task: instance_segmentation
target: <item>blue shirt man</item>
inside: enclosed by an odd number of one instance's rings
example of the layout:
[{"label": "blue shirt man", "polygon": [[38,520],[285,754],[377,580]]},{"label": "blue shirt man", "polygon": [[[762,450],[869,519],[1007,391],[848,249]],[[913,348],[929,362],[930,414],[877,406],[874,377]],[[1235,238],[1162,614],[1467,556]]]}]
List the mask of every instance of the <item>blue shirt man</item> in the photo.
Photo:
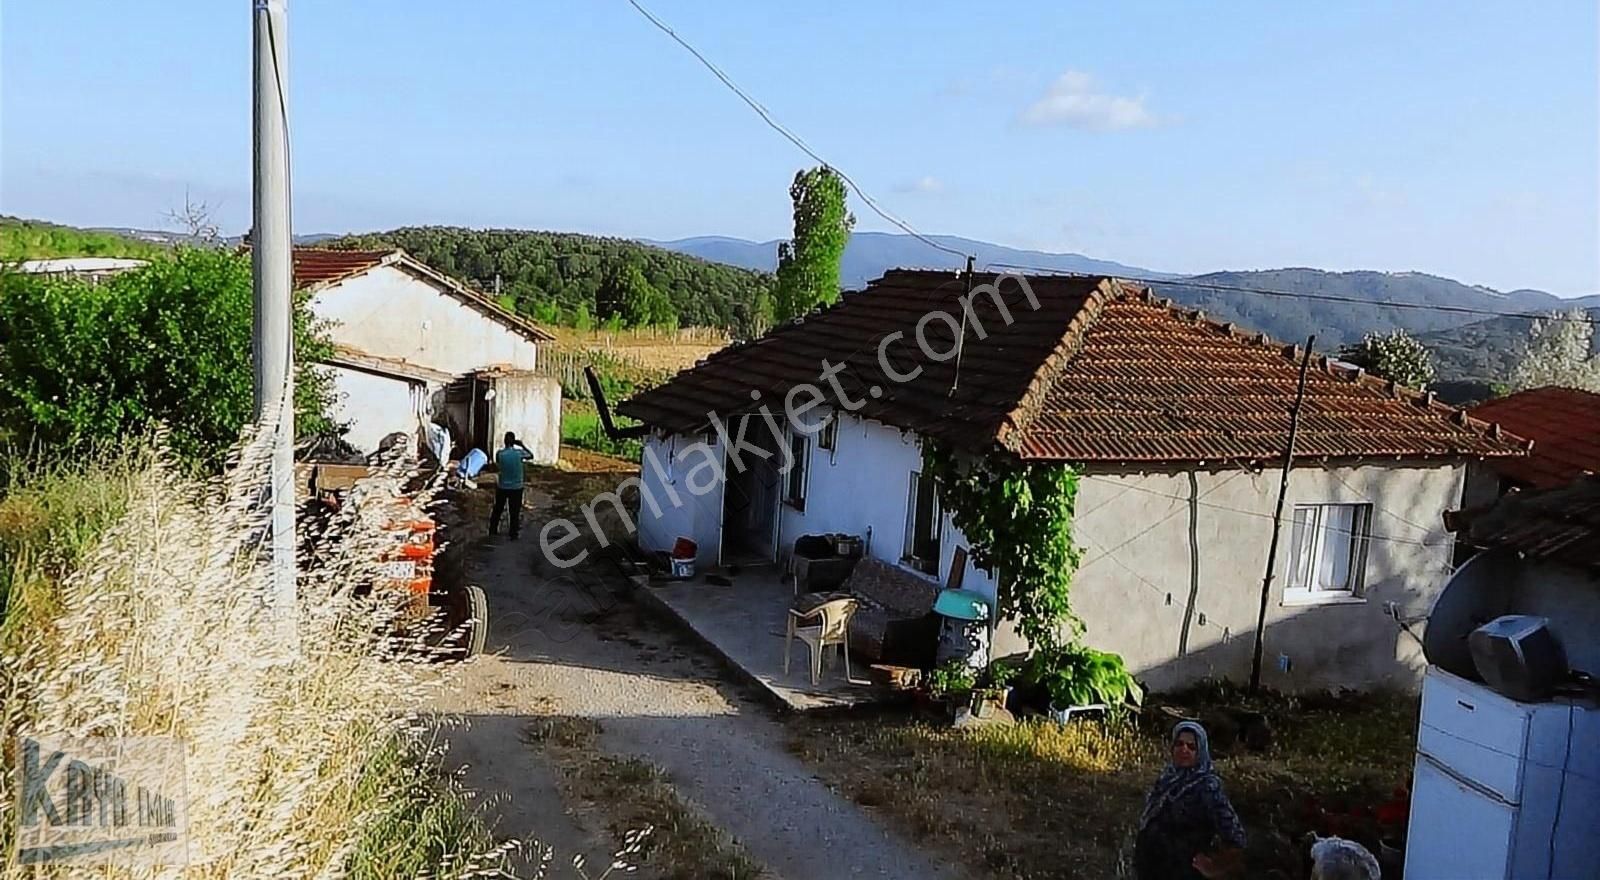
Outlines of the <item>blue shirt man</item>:
[{"label": "blue shirt man", "polygon": [[526,461],[531,458],[531,454],[512,432],[508,431],[504,437],[504,447],[498,451],[495,457],[498,472],[495,499],[489,526],[490,534],[497,535],[502,514],[509,506],[509,536],[514,540],[519,536]]},{"label": "blue shirt man", "polygon": [[[518,442],[516,446],[508,445],[496,453],[496,462],[498,471],[497,488],[508,490],[520,490],[524,488],[525,471],[524,464],[529,455]],[[507,443],[517,443],[513,437],[508,436]]]}]

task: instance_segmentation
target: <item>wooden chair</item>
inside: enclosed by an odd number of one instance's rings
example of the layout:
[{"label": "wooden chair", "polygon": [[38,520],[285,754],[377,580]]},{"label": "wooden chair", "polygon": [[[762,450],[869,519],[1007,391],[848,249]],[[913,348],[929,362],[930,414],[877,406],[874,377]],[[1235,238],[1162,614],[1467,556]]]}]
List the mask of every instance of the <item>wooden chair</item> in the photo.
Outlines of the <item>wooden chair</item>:
[{"label": "wooden chair", "polygon": [[858,601],[852,598],[842,598],[828,601],[806,612],[789,610],[784,651],[784,675],[789,675],[792,643],[797,638],[809,646],[811,654],[811,683],[816,686],[820,681],[823,657],[827,648],[836,645],[842,649],[846,679],[850,680],[848,633],[850,619],[858,607]]}]

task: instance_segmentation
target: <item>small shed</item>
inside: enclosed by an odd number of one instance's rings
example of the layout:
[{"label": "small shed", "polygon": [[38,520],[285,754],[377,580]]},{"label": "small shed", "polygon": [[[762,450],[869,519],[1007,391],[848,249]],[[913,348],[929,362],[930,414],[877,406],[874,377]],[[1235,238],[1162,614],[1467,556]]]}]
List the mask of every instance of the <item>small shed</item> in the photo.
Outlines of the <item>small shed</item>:
[{"label": "small shed", "polygon": [[535,463],[552,464],[560,457],[560,386],[556,379],[524,370],[489,368],[453,380],[444,391],[442,402],[443,418],[435,418],[448,428],[461,449],[478,448],[491,452],[500,445],[505,431],[514,432],[532,454]]},{"label": "small shed", "polygon": [[499,444],[495,436],[513,429],[542,464],[554,463],[559,455],[560,426],[559,385],[535,375],[540,347],[554,338],[526,319],[400,250],[338,250],[296,247],[293,253],[295,288],[309,295],[312,315],[327,324],[336,352],[324,362],[333,374],[336,399],[333,417],[348,425],[347,441],[363,451],[372,451],[383,437],[395,432],[414,433],[422,420],[449,427],[459,454],[472,446],[491,451]]}]

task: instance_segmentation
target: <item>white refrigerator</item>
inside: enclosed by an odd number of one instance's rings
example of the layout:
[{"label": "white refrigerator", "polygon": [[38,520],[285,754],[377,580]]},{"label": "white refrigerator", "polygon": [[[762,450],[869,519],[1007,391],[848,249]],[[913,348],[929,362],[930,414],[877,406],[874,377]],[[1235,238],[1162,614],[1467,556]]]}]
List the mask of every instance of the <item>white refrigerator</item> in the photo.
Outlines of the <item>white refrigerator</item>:
[{"label": "white refrigerator", "polygon": [[1600,713],[1593,705],[1566,700],[1524,704],[1433,666],[1424,679],[1405,863],[1406,880],[1600,880]]}]

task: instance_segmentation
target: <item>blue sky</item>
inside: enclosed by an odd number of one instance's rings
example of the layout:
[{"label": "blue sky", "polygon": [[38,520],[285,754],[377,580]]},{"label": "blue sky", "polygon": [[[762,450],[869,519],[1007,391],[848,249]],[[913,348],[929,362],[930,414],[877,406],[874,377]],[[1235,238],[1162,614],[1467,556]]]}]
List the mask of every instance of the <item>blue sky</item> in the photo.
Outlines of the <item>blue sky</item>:
[{"label": "blue sky", "polygon": [[[647,3],[815,147],[918,229],[1041,249],[1074,251],[1164,271],[1310,266],[1427,271],[1500,288],[1537,287],[1568,295],[1600,291],[1600,109],[1596,5],[1589,0],[1429,3],[810,3],[651,0]],[[291,0],[289,75],[297,232],[362,230],[428,223],[530,227],[658,239],[712,233],[764,240],[789,234],[788,179],[808,161],[623,1],[442,3]],[[6,0],[0,11],[0,212],[80,224],[158,226],[189,188],[234,233],[248,225],[250,172],[249,2],[213,0]],[[889,228],[857,203],[860,230]]]}]

